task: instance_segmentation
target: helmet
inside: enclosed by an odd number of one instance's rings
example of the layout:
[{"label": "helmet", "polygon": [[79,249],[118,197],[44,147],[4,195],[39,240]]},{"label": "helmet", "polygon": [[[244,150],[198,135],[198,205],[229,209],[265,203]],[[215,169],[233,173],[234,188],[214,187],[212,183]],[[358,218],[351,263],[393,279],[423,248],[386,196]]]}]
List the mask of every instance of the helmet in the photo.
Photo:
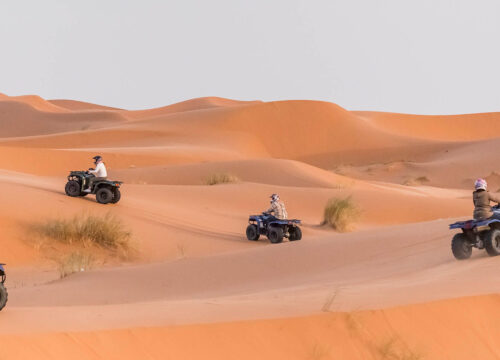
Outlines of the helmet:
[{"label": "helmet", "polygon": [[93,157],[95,163],[99,162],[97,161],[102,161],[102,157],[98,155]]},{"label": "helmet", "polygon": [[270,196],[271,200],[272,201],[278,201],[280,199],[278,194],[273,194]]},{"label": "helmet", "polygon": [[480,190],[478,189],[487,190],[487,184],[486,180],[480,178],[475,181],[475,190]]}]

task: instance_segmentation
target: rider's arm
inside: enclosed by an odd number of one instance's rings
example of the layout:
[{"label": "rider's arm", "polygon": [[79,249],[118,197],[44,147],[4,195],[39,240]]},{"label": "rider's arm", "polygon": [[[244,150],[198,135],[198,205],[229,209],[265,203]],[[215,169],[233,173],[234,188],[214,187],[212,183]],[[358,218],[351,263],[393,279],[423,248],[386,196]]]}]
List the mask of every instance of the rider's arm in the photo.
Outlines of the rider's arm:
[{"label": "rider's arm", "polygon": [[500,205],[500,196],[496,194],[492,194],[488,192],[489,200],[493,202],[499,203]]},{"label": "rider's arm", "polygon": [[268,211],[266,212],[271,214],[276,212],[276,207],[275,203],[272,203],[270,208],[267,210]]}]

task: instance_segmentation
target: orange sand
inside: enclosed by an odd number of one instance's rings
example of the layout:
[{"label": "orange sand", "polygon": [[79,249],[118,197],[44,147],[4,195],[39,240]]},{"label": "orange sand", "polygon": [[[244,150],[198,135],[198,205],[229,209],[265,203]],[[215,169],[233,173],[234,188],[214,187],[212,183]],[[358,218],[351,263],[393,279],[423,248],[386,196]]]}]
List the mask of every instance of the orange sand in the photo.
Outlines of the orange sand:
[{"label": "orange sand", "polygon": [[[216,98],[200,98],[150,110],[130,111],[71,100],[45,100],[37,96],[10,97],[0,93],[0,184],[3,193],[0,208],[2,262],[8,262],[9,304],[0,314],[0,359],[28,358],[47,359],[144,359],[398,359],[494,359],[500,356],[494,341],[497,330],[500,283],[494,277],[499,260],[477,251],[469,261],[459,263],[451,256],[449,222],[471,215],[470,187],[475,176],[487,177],[493,190],[500,187],[500,172],[495,129],[500,126],[500,113],[442,116],[423,116],[349,111],[331,103],[312,101],[247,102]],[[57,267],[27,230],[30,224],[48,219],[84,213],[114,214],[126,223],[139,247],[139,258],[129,262],[114,260],[89,271],[58,279]],[[248,216],[268,208],[268,195],[278,191],[291,217],[303,219],[303,241],[272,245],[266,240],[247,242],[244,233]],[[118,205],[100,206],[92,198],[68,198],[63,191],[68,171],[91,167],[90,158],[96,154],[104,155],[111,178],[124,180],[122,199]],[[325,201],[334,196],[351,196],[363,212],[353,232],[341,234],[320,225]],[[204,184],[213,173],[228,173],[240,178],[236,183],[213,186]],[[492,130],[485,134],[476,123]]]}]

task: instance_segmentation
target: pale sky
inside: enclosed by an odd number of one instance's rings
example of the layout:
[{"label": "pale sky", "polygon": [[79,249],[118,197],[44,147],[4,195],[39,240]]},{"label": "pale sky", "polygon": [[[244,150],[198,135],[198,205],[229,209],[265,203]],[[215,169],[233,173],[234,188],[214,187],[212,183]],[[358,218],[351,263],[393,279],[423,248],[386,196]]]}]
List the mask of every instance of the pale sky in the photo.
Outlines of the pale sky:
[{"label": "pale sky", "polygon": [[132,109],[156,107],[200,96],[217,96],[245,100],[309,99],[330,101],[352,110],[375,110],[414,113],[462,113],[500,111],[500,0],[182,0],[170,1],[136,0],[0,0],[0,92],[10,95],[37,94],[45,98],[67,98]]}]

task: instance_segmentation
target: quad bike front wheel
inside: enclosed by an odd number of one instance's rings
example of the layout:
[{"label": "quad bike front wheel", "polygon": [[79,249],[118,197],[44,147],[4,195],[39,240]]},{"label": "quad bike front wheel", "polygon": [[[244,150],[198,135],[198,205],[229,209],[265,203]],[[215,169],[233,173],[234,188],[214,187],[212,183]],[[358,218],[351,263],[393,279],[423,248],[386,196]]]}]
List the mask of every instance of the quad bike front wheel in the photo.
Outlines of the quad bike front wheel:
[{"label": "quad bike front wheel", "polygon": [[114,204],[120,201],[121,197],[121,193],[119,189],[117,188],[116,187],[113,191],[113,198],[111,202],[112,203]]},{"label": "quad bike front wheel", "polygon": [[500,230],[498,229],[493,229],[488,232],[485,237],[484,242],[484,246],[487,252],[490,256],[496,256],[500,255]]},{"label": "quad bike front wheel", "polygon": [[268,237],[271,243],[275,244],[277,243],[281,243],[283,240],[284,235],[283,230],[283,229],[279,227],[274,226],[270,228],[268,233]]},{"label": "quad bike front wheel", "polygon": [[463,233],[459,233],[454,235],[451,245],[452,252],[457,260],[464,260],[470,258],[472,251],[472,247],[469,242],[466,235]]},{"label": "quad bike front wheel", "polygon": [[294,241],[301,240],[302,238],[302,234],[301,230],[298,226],[294,226],[290,228],[289,229],[289,239],[290,241]]},{"label": "quad bike front wheel", "polygon": [[74,180],[69,180],[71,181],[68,181],[65,187],[65,191],[68,196],[73,197],[79,197],[81,192],[80,183]]},{"label": "quad bike front wheel", "polygon": [[102,188],[98,190],[96,194],[96,201],[101,204],[107,204],[113,201],[113,193],[110,189],[106,188]]},{"label": "quad bike front wheel", "polygon": [[256,241],[258,240],[260,236],[258,226],[254,224],[251,224],[247,226],[246,231],[246,235],[248,240],[252,241]]},{"label": "quad bike front wheel", "polygon": [[7,290],[3,284],[1,282],[0,284],[0,311],[4,308],[8,300],[8,294]]}]

